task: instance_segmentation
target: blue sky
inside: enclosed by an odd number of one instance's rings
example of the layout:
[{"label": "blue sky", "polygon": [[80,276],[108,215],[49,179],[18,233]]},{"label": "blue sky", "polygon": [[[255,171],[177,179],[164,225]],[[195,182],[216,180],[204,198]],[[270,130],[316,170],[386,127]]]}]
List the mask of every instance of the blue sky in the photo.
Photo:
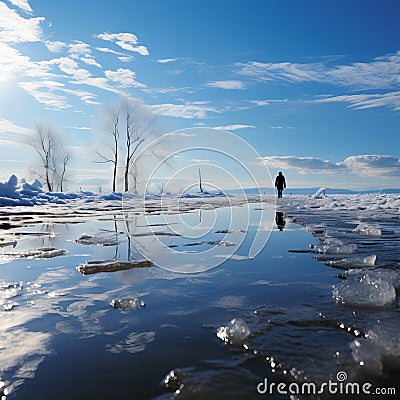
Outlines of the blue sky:
[{"label": "blue sky", "polygon": [[[364,189],[400,186],[399,134],[400,117],[400,3],[396,1],[282,1],[134,1],[116,0],[112,2],[82,1],[11,0],[0,2],[0,177],[4,181],[12,172],[29,178],[29,169],[35,163],[32,149],[20,143],[31,137],[35,123],[51,123],[63,137],[73,156],[69,187],[73,190],[78,188],[93,189],[100,185],[106,190],[110,188],[109,166],[95,163],[96,149],[104,138],[102,115],[105,106],[115,104],[120,96],[141,100],[148,110],[158,115],[156,125],[161,134],[190,127],[219,127],[235,133],[256,149],[260,156],[255,162],[264,163],[273,174],[282,169],[292,187],[325,186]],[[195,164],[211,157],[191,157]]]}]

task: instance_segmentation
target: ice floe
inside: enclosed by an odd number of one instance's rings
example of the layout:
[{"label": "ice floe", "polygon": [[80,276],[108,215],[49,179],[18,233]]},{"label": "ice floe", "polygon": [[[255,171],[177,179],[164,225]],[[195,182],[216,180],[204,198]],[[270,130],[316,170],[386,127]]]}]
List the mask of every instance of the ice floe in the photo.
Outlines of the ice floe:
[{"label": "ice floe", "polygon": [[113,308],[118,309],[123,311],[131,309],[142,308],[144,308],[146,305],[144,301],[145,300],[140,300],[137,298],[123,298],[121,299],[115,299],[111,300],[110,304]]},{"label": "ice floe", "polygon": [[339,304],[340,304],[352,307],[383,307],[394,303],[396,296],[396,291],[394,285],[389,281],[375,273],[365,272],[351,275],[346,279],[338,283],[333,286],[332,295],[333,299]]},{"label": "ice floe", "polygon": [[64,249],[57,249],[52,247],[48,248],[44,247],[35,249],[19,251],[2,253],[3,256],[9,257],[14,259],[17,258],[52,258],[64,255],[68,252]]},{"label": "ice floe", "polygon": [[87,261],[86,263],[80,264],[76,269],[84,275],[94,274],[101,272],[112,272],[134,268],[150,267],[152,264],[149,260],[131,261],[124,261],[102,260],[95,260],[91,261]]},{"label": "ice floe", "polygon": [[227,344],[238,345],[243,345],[243,344],[249,336],[251,332],[246,323],[240,318],[235,318],[230,321],[226,326],[221,326],[217,331],[217,336]]},{"label": "ice floe", "polygon": [[361,234],[361,235],[372,236],[381,236],[382,234],[382,230],[378,227],[376,226],[363,223],[360,223],[354,230],[354,232],[357,232]]},{"label": "ice floe", "polygon": [[85,245],[92,245],[111,246],[115,246],[119,244],[119,242],[115,235],[103,236],[95,236],[84,234],[82,234],[76,241],[77,243]]},{"label": "ice floe", "polygon": [[392,322],[380,323],[370,329],[366,334],[366,338],[355,339],[351,344],[352,356],[355,362],[370,372],[378,374],[382,372],[384,365],[384,361],[387,359],[391,359],[398,363],[398,357],[400,357],[400,336],[397,321]]}]

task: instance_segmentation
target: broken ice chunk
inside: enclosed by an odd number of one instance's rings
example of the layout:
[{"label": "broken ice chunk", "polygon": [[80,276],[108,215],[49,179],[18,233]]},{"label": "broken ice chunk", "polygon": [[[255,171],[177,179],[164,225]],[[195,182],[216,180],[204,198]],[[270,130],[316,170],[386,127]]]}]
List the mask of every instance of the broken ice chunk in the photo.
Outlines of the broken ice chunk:
[{"label": "broken ice chunk", "polygon": [[382,372],[384,359],[390,357],[398,357],[400,354],[400,338],[398,328],[397,321],[392,322],[388,322],[383,325],[378,324],[366,333],[365,339],[356,339],[351,343],[352,355],[354,360],[369,371],[376,373]]},{"label": "broken ice chunk", "polygon": [[111,246],[115,246],[119,244],[119,242],[115,235],[103,236],[97,235],[99,236],[93,236],[85,234],[82,234],[76,241],[77,243],[85,245],[94,245]]},{"label": "broken ice chunk", "polygon": [[349,306],[362,307],[384,307],[394,302],[396,298],[396,292],[393,284],[381,278],[368,273],[353,275],[333,286],[332,297],[337,303]]},{"label": "broken ice chunk", "polygon": [[376,255],[369,255],[371,256],[362,257],[358,257],[344,258],[336,260],[327,260],[325,264],[332,267],[337,268],[343,269],[354,268],[367,267],[371,267],[375,265],[376,257],[377,259]]},{"label": "broken ice chunk", "polygon": [[100,272],[112,272],[134,268],[150,267],[152,264],[152,262],[147,260],[135,261],[118,261],[96,260],[88,261],[84,264],[80,264],[76,269],[84,275],[92,274]]},{"label": "broken ice chunk", "polygon": [[131,309],[139,307],[138,306],[138,299],[136,298],[126,298],[124,299],[115,299],[111,300],[110,304],[113,308],[123,310]]},{"label": "broken ice chunk", "polygon": [[353,244],[335,243],[331,243],[333,244],[327,243],[329,244],[321,244],[316,246],[315,249],[317,253],[330,254],[351,254],[356,252],[357,250],[357,245]]},{"label": "broken ice chunk", "polygon": [[8,257],[17,258],[53,258],[59,256],[66,255],[67,251],[63,249],[49,248],[40,248],[36,249],[28,250],[17,252],[12,252],[4,253],[3,255]]},{"label": "broken ice chunk", "polygon": [[382,234],[382,232],[380,228],[376,226],[372,225],[370,225],[363,223],[361,223],[352,231],[360,233],[361,235],[374,236],[381,236]]},{"label": "broken ice chunk", "polygon": [[246,339],[247,339],[251,332],[246,323],[240,318],[235,318],[230,321],[227,326],[221,326],[217,331],[217,336],[227,344],[238,345],[242,345]]}]

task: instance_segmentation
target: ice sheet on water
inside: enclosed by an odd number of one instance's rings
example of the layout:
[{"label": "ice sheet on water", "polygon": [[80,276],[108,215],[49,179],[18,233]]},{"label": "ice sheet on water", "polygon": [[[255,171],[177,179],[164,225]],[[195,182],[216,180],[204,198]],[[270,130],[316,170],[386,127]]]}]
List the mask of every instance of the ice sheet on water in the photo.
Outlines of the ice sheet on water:
[{"label": "ice sheet on water", "polygon": [[134,261],[125,261],[103,260],[93,260],[79,265],[76,269],[84,275],[94,274],[101,272],[112,272],[135,268],[149,267],[153,264],[148,260]]},{"label": "ice sheet on water", "polygon": [[139,298],[123,298],[121,299],[115,299],[111,300],[110,304],[113,308],[118,309],[123,311],[131,309],[135,309],[141,307],[145,307],[145,302],[142,300],[137,299]]},{"label": "ice sheet on water", "polygon": [[233,319],[225,326],[218,328],[217,332],[217,336],[227,344],[238,345],[242,345],[246,340],[250,334],[250,330],[245,322],[240,318]]},{"label": "ice sheet on water", "polygon": [[322,234],[326,232],[326,228],[327,228],[325,223],[317,223],[313,224],[307,224],[306,226],[306,230],[314,234]]},{"label": "ice sheet on water", "polygon": [[364,223],[361,223],[352,231],[360,233],[361,235],[372,236],[381,236],[382,234],[382,230],[377,226]]},{"label": "ice sheet on water", "polygon": [[[391,268],[377,268],[368,271],[368,275],[377,279],[385,280],[386,281],[395,287],[395,289],[400,289],[400,270]],[[361,276],[363,273],[363,271],[358,269],[349,269],[346,273],[347,276]]]},{"label": "ice sheet on water", "polygon": [[68,252],[64,249],[48,248],[43,247],[45,248],[40,248],[15,252],[8,252],[1,254],[7,257],[14,258],[52,258],[64,255]]},{"label": "ice sheet on water", "polygon": [[382,371],[385,360],[391,358],[391,359],[395,358],[397,363],[400,355],[400,333],[399,333],[397,321],[392,322],[394,323],[387,322],[383,325],[379,324],[368,331],[365,339],[356,339],[351,343],[352,355],[353,359],[361,366],[362,366],[371,372],[378,373]]},{"label": "ice sheet on water", "polygon": [[392,283],[381,277],[379,275],[368,272],[351,275],[346,279],[334,285],[333,284],[332,295],[333,299],[339,304],[354,307],[383,307],[392,304],[396,298],[396,290]]},{"label": "ice sheet on water", "polygon": [[111,246],[115,246],[119,244],[119,242],[116,236],[117,235],[110,235],[106,236],[100,235],[95,236],[84,234],[82,234],[76,241],[77,243],[85,245],[92,245]]},{"label": "ice sheet on water", "polygon": [[315,246],[315,250],[317,253],[328,254],[352,254],[357,252],[357,245],[355,244],[346,244],[342,242],[337,242],[335,243],[327,243],[319,244]]},{"label": "ice sheet on water", "polygon": [[326,260],[325,264],[331,267],[343,269],[357,268],[370,267],[374,267],[376,260],[376,255],[372,255],[364,257],[353,257],[330,260]]}]

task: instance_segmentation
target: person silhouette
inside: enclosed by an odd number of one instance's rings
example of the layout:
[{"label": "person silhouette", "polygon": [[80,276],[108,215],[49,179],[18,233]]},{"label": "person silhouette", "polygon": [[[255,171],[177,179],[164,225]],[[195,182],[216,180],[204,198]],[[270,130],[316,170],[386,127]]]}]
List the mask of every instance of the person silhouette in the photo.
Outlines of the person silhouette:
[{"label": "person silhouette", "polygon": [[279,231],[283,231],[284,228],[286,224],[286,221],[285,221],[283,212],[276,211],[275,221],[276,225]]},{"label": "person silhouette", "polygon": [[275,187],[277,188],[278,194],[278,198],[282,198],[282,193],[284,188],[286,188],[286,181],[281,171],[278,174],[278,175],[275,180]]}]

